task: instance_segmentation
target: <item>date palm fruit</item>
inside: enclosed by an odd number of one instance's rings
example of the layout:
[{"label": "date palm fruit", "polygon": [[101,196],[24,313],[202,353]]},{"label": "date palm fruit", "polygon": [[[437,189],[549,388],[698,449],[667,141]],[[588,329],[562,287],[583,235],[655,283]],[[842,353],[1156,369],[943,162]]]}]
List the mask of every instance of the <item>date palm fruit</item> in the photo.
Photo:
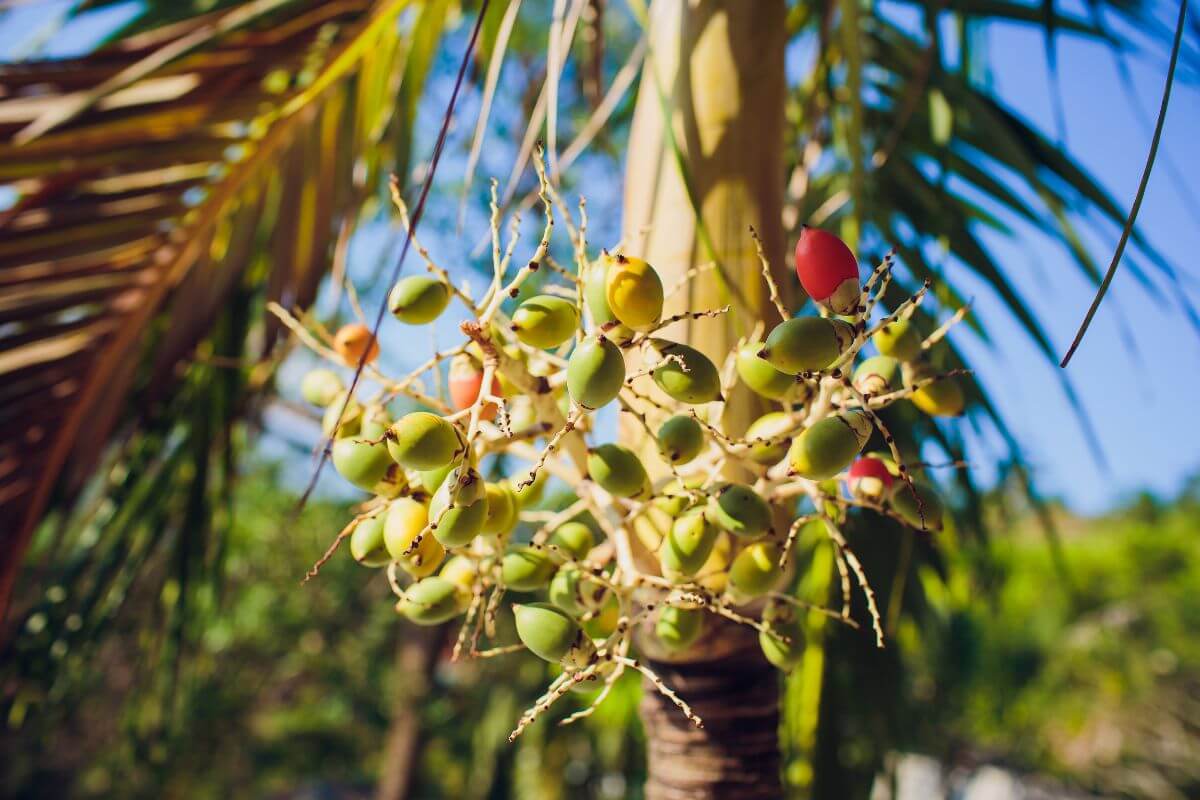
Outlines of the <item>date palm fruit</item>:
[{"label": "date palm fruit", "polygon": [[419,275],[402,278],[390,291],[388,297],[388,308],[399,322],[413,325],[427,324],[437,318],[445,309],[449,303],[450,293],[445,283],[429,276]]},{"label": "date palm fruit", "polygon": [[548,596],[551,603],[574,617],[578,617],[603,605],[608,588],[575,565],[564,565],[556,571],[549,585]]},{"label": "date palm fruit", "polygon": [[797,609],[792,605],[779,602],[768,602],[763,613],[763,621],[768,624],[772,631],[781,635],[774,635],[765,631],[760,631],[759,636],[760,647],[768,661],[779,669],[788,672],[801,663],[804,651],[804,630],[801,617]]},{"label": "date palm fruit", "polygon": [[583,628],[589,637],[600,639],[606,639],[615,632],[621,617],[620,603],[615,593],[608,592],[602,606],[595,615],[583,622]]},{"label": "date palm fruit", "polygon": [[452,462],[443,466],[430,470],[425,470],[417,471],[417,475],[421,489],[430,496],[437,492],[454,467]]},{"label": "date palm fruit", "polygon": [[780,566],[781,550],[775,543],[767,541],[756,541],[745,547],[734,559],[729,571],[729,585],[735,597],[739,599],[746,599],[758,597],[775,588],[783,574]]},{"label": "date palm fruit", "polygon": [[761,342],[750,342],[739,349],[736,359],[736,368],[740,378],[752,391],[763,397],[774,400],[782,400],[790,396],[797,384],[793,375],[780,371],[758,355],[764,346]]},{"label": "date palm fruit", "polygon": [[387,448],[393,459],[406,468],[423,471],[438,469],[451,463],[463,450],[464,446],[455,426],[440,416],[429,412],[410,412],[396,422],[389,430]]},{"label": "date palm fruit", "polygon": [[520,591],[531,591],[544,587],[551,579],[555,572],[555,564],[545,551],[528,546],[515,546],[504,554],[501,564],[501,578],[504,585],[510,589]]},{"label": "date palm fruit", "polygon": [[689,404],[699,404],[721,399],[720,377],[717,368],[709,358],[699,351],[686,345],[661,339],[650,339],[656,362],[664,362],[651,373],[655,383],[666,394],[679,402]]},{"label": "date palm fruit", "polygon": [[775,464],[784,459],[792,439],[783,435],[797,426],[789,413],[777,411],[767,413],[756,420],[747,428],[744,439],[751,444],[747,454],[753,462],[767,466]]},{"label": "date palm fruit", "polygon": [[585,272],[583,284],[583,297],[596,328],[603,328],[608,336],[618,344],[622,344],[632,339],[633,331],[620,322],[609,307],[606,292],[606,286],[609,258],[603,257],[591,264]]},{"label": "date palm fruit", "polygon": [[425,505],[409,497],[401,497],[391,502],[386,512],[384,523],[384,542],[390,557],[415,578],[427,577],[437,570],[445,556],[445,549],[437,539],[429,535],[423,536],[415,551],[407,555],[404,554],[429,523],[429,511]]},{"label": "date palm fruit", "polygon": [[771,526],[771,511],[766,501],[750,487],[743,484],[731,483],[721,487],[709,501],[705,508],[705,516],[710,523],[741,537],[751,538],[764,534]]},{"label": "date palm fruit", "polygon": [[[452,360],[448,377],[448,386],[451,403],[456,410],[463,410],[473,406],[479,397],[483,380],[483,369],[475,359],[465,354],[461,354]],[[491,421],[496,417],[499,409],[497,404],[489,402],[484,404],[481,410],[480,419]],[[489,395],[501,396],[501,387],[499,377],[494,372]]]},{"label": "date palm fruit", "polygon": [[511,430],[518,434],[532,430],[534,426],[540,424],[535,406],[529,397],[515,394],[520,391],[516,386],[505,386],[505,379],[501,376],[502,395],[507,399],[509,422]]},{"label": "date palm fruit", "polygon": [[872,340],[881,354],[895,358],[900,361],[905,362],[917,359],[920,355],[922,350],[921,345],[922,339],[914,324],[909,320],[898,320],[890,323],[879,330],[872,336]]},{"label": "date palm fruit", "polygon": [[[352,399],[346,404],[347,392],[343,391],[336,395],[326,408],[322,420],[322,433],[326,436],[331,436],[337,424],[337,437],[357,436],[360,431],[363,412],[363,408],[356,400]],[[338,422],[339,412],[341,416],[340,426]],[[345,412],[341,410],[345,403]]]},{"label": "date palm fruit", "polygon": [[377,515],[363,520],[356,525],[350,537],[350,551],[353,558],[359,563],[369,567],[379,567],[387,565],[391,560],[384,541],[384,522],[383,515]]},{"label": "date palm fruit", "polygon": [[720,531],[715,541],[709,557],[697,572],[694,579],[698,584],[713,593],[718,595],[725,591],[728,578],[728,572],[733,553],[733,537],[724,531]]},{"label": "date palm fruit", "polygon": [[[453,470],[430,500],[429,516],[434,525],[432,532],[439,542],[447,547],[460,547],[470,543],[473,538],[481,533],[489,512],[488,499],[484,482],[478,472],[468,467],[464,472],[461,467]],[[457,496],[452,495],[457,484]]]},{"label": "date palm fruit", "polygon": [[600,445],[588,451],[586,463],[589,477],[605,490],[616,497],[631,498],[649,492],[649,479],[644,467],[634,452],[620,445],[610,443]]},{"label": "date palm fruit", "polygon": [[898,483],[895,487],[889,501],[890,508],[915,529],[936,532],[942,531],[944,523],[944,504],[939,494],[926,483],[915,481],[911,487],[905,482]]},{"label": "date palm fruit", "polygon": [[333,349],[347,366],[356,366],[365,355],[365,363],[371,363],[378,357],[380,350],[378,342],[373,335],[370,328],[360,323],[353,323],[342,326],[336,333],[333,342]]},{"label": "date palm fruit", "polygon": [[875,455],[867,455],[855,460],[849,470],[848,487],[854,496],[873,501],[879,501],[888,495],[893,485],[895,478],[885,461]]},{"label": "date palm fruit", "polygon": [[398,464],[391,462],[389,454],[389,466],[384,475],[369,491],[385,499],[394,499],[405,493],[410,488],[406,473]]},{"label": "date palm fruit", "polygon": [[758,356],[780,371],[793,375],[806,371],[824,369],[837,359],[854,340],[854,327],[841,319],[806,316],[789,319],[776,326],[768,336],[764,347],[759,351]]},{"label": "date palm fruit", "polygon": [[485,487],[485,494],[487,506],[486,516],[482,528],[482,533],[493,534],[499,534],[508,532],[516,525],[518,512],[518,504],[516,496],[512,489],[505,483],[488,483]]},{"label": "date palm fruit", "polygon": [[699,637],[703,631],[706,612],[701,608],[683,608],[675,606],[667,606],[662,608],[655,626],[655,635],[669,652],[679,652],[691,646]]},{"label": "date palm fruit", "polygon": [[584,523],[577,521],[571,521],[558,526],[548,539],[548,543],[553,545],[562,550],[565,555],[574,560],[582,560],[588,555],[595,545],[595,537],[591,527]]},{"label": "date palm fruit", "polygon": [[[918,409],[931,416],[942,416],[951,417],[961,415],[965,406],[965,397],[960,383],[953,377],[944,377],[915,390],[909,398]],[[930,364],[922,362],[916,362],[904,365],[904,384],[910,387],[919,381],[931,378],[938,374],[936,369]]]},{"label": "date palm fruit", "polygon": [[606,265],[605,286],[605,297],[609,308],[618,321],[634,330],[648,330],[659,322],[663,311],[664,291],[660,277],[650,264],[640,258],[628,257],[621,254],[611,255],[605,254]]},{"label": "date palm fruit", "polygon": [[836,314],[847,315],[855,312],[859,303],[861,291],[858,262],[850,248],[837,236],[825,230],[804,226],[796,245],[794,256],[796,272],[802,286],[810,297]]},{"label": "date palm fruit", "polygon": [[676,415],[665,421],[659,429],[656,437],[660,453],[673,465],[681,465],[690,462],[702,452],[705,442],[703,430],[700,425],[693,417],[685,415]]},{"label": "date palm fruit", "polygon": [[438,576],[430,576],[417,581],[406,590],[396,607],[399,612],[411,621],[419,625],[431,626],[443,623],[463,613],[470,601],[470,594],[454,583]]},{"label": "date palm fruit", "polygon": [[593,410],[603,407],[616,398],[625,378],[625,363],[620,349],[604,335],[598,334],[586,338],[574,349],[568,360],[566,386],[571,398],[579,405],[586,409]]},{"label": "date palm fruit", "polygon": [[446,560],[437,574],[442,578],[449,581],[467,592],[472,592],[478,575],[478,567],[472,559],[462,555],[456,555]]},{"label": "date palm fruit", "polygon": [[518,504],[518,509],[525,509],[533,506],[540,502],[544,494],[545,485],[548,480],[548,473],[544,470],[539,470],[532,483],[521,488],[525,477],[524,473],[510,481],[510,487],[513,491]]},{"label": "date palm fruit", "polygon": [[847,467],[861,450],[871,435],[873,428],[870,418],[860,410],[851,410],[819,420],[795,438],[789,451],[789,465],[795,474],[811,480],[827,480]]},{"label": "date palm fruit", "polygon": [[390,467],[396,467],[383,443],[373,444],[355,437],[345,437],[335,441],[332,448],[332,460],[334,467],[339,474],[353,485],[365,491],[373,491],[374,487],[386,477]]},{"label": "date palm fruit", "polygon": [[539,295],[523,301],[512,315],[512,329],[520,341],[533,347],[544,349],[556,347],[569,339],[579,326],[578,312],[574,303],[564,298],[551,295]]},{"label": "date palm fruit", "polygon": [[301,394],[305,401],[314,405],[324,407],[330,405],[337,396],[344,388],[343,382],[338,375],[331,370],[323,368],[317,368],[306,373],[302,379],[300,388]]},{"label": "date palm fruit", "polygon": [[902,388],[901,375],[901,363],[896,359],[890,356],[874,356],[863,361],[855,370],[853,374],[853,385],[860,392],[866,395],[878,396]]},{"label": "date palm fruit", "polygon": [[531,652],[546,661],[560,664],[566,671],[575,671],[585,667],[595,658],[595,645],[576,621],[560,609],[548,603],[532,603],[528,604],[514,604],[513,609],[518,638]]},{"label": "date palm fruit", "polygon": [[720,532],[707,518],[701,509],[696,508],[687,512],[673,522],[670,530],[663,539],[658,551],[658,556],[664,577],[675,582],[690,578],[698,573],[708,559]]}]

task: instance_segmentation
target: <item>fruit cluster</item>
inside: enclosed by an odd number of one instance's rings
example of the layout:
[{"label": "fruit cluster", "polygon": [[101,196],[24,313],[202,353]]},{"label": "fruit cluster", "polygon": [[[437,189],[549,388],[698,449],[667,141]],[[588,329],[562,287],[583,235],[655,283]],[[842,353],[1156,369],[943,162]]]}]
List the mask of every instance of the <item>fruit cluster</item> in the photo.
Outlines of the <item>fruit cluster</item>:
[{"label": "fruit cluster", "polygon": [[[915,479],[877,411],[905,399],[929,414],[961,414],[964,395],[953,374],[937,374],[921,357],[957,318],[923,340],[910,320],[925,288],[884,316],[873,313],[892,276],[889,257],[861,283],[857,259],[840,239],[824,230],[804,229],[795,252],[796,273],[820,314],[796,317],[781,303],[760,245],[764,279],[782,322],[764,337],[761,323],[721,364],[666,334],[675,322],[730,313],[728,308],[692,311],[664,318],[664,304],[681,286],[666,287],[648,262],[621,252],[589,254],[583,203],[577,223],[538,165],[545,230],[530,260],[512,270],[517,226],[503,243],[493,189],[494,278],[479,300],[453,283],[418,244],[429,273],[402,278],[387,296],[390,312],[403,325],[429,325],[457,298],[468,311],[461,344],[433,356],[407,376],[389,379],[375,367],[380,347],[365,324],[351,324],[324,339],[279,310],[309,346],[336,364],[360,368],[379,389],[369,400],[351,396],[333,368],[313,369],[300,387],[306,401],[325,409],[323,426],[336,472],[371,496],[310,575],[348,538],[351,555],[363,565],[386,568],[401,615],[422,626],[464,618],[454,655],[492,656],[524,649],[562,669],[546,693],[521,719],[514,737],[565,692],[589,680],[605,683],[595,702],[569,719],[586,716],[627,668],[641,672],[698,725],[701,721],[643,662],[630,656],[632,646],[666,659],[697,644],[715,616],[756,629],[765,657],[785,671],[797,664],[803,651],[803,618],[811,610],[854,624],[849,615],[850,572],[863,590],[880,647],[884,637],[870,582],[839,528],[849,508],[866,508],[927,532],[940,530],[944,507],[932,487]],[[818,526],[831,542],[843,577],[844,603],[840,612],[808,605],[787,593],[797,538],[807,524]],[[648,447],[595,441],[594,413],[614,404],[642,425]],[[725,430],[725,398],[747,388],[772,409],[744,430]],[[496,645],[496,616],[508,591],[523,595],[512,608],[518,642]],[[575,267],[557,264],[548,249],[556,215],[570,231]],[[562,508],[542,507],[547,479],[565,481],[576,497]],[[387,408],[399,396],[423,406],[393,420]],[[539,270],[545,275],[538,293],[509,306]],[[515,460],[527,465],[505,478],[498,468]],[[861,453],[876,434],[883,444],[880,452]],[[858,358],[869,341],[881,355]],[[430,375],[440,388],[430,393],[421,382]]]}]

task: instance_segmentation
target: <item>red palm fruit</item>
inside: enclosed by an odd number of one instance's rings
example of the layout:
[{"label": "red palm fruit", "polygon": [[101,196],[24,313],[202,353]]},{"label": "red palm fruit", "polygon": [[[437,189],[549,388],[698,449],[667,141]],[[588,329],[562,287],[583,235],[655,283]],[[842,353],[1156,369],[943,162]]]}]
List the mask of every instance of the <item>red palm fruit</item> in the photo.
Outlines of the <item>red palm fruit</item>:
[{"label": "red palm fruit", "polygon": [[848,246],[837,236],[827,231],[805,226],[802,230],[795,249],[795,268],[801,285],[813,300],[827,307],[836,314],[846,315],[855,312],[860,296],[859,267],[855,256]]},{"label": "red palm fruit", "polygon": [[869,455],[856,459],[849,469],[849,488],[854,495],[877,501],[887,495],[895,479],[888,467],[881,459]]},{"label": "red palm fruit", "polygon": [[[458,410],[465,409],[473,405],[479,396],[483,378],[483,371],[479,364],[469,356],[460,355],[452,361],[449,373],[448,384],[451,401],[454,408]],[[482,409],[481,418],[489,421],[495,418],[498,412],[498,405],[488,402]],[[500,381],[494,373],[490,395],[500,396],[501,390]]]},{"label": "red palm fruit", "polygon": [[376,359],[380,350],[378,342],[373,336],[370,329],[366,326],[358,323],[352,323],[341,327],[334,336],[333,348],[348,366],[355,366],[366,352],[365,362],[370,363]]}]

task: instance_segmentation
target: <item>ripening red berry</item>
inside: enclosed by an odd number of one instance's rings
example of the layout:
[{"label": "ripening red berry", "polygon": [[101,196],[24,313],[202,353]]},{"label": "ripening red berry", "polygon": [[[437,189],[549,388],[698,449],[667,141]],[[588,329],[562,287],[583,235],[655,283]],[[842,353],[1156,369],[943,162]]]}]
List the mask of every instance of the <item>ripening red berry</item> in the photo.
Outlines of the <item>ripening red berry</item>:
[{"label": "ripening red berry", "polygon": [[873,456],[864,456],[855,460],[850,467],[848,482],[851,492],[857,496],[878,500],[888,493],[895,479],[887,464],[881,459]]},{"label": "ripening red berry", "polygon": [[797,275],[804,290],[817,302],[827,307],[836,314],[852,314],[858,304],[860,294],[859,269],[856,257],[850,249],[839,237],[825,230],[805,226],[802,230],[795,249],[795,264]]},{"label": "ripening red berry", "polygon": [[[452,362],[448,382],[448,386],[452,404],[455,409],[460,410],[470,407],[478,399],[484,375],[481,368],[470,356],[458,357]],[[495,418],[499,409],[495,403],[488,403],[482,408],[481,419],[490,420]],[[491,394],[500,397],[501,389],[500,382],[497,376],[493,375]]]}]

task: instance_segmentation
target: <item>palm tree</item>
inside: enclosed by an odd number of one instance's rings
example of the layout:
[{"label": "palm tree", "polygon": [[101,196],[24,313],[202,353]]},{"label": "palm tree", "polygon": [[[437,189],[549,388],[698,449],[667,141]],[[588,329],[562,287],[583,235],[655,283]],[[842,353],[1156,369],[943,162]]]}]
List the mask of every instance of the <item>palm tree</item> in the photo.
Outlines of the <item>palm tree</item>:
[{"label": "palm tree", "polygon": [[[95,543],[73,562],[88,630],[117,613],[125,590],[164,548],[184,585],[171,626],[184,641],[188,594],[219,576],[220,512],[244,441],[236,422],[260,408],[285,347],[280,328],[261,314],[266,301],[307,308],[330,269],[341,271],[356,222],[380,211],[386,173],[410,174],[417,110],[436,54],[464,8],[447,0],[246,0],[213,4],[150,2],[144,15],[110,43],[82,59],[9,65],[0,69],[0,177],[10,196],[0,224],[0,518],[10,521],[0,566],[0,602],[13,630],[43,605],[8,608],[19,571],[36,584],[38,563],[26,554],[40,524],[39,553],[63,547],[84,532]],[[1049,359],[1054,348],[980,235],[1010,215],[1060,239],[1078,269],[1098,283],[1100,272],[1076,230],[1079,208],[1120,226],[1125,211],[1045,133],[1021,120],[987,88],[978,33],[995,20],[1039,26],[1053,55],[1056,37],[1069,34],[1110,43],[1120,58],[1132,47],[1109,27],[1113,15],[1160,43],[1171,36],[1145,2],[1093,0],[1086,16],[999,0],[913,0],[898,13],[850,0],[803,2],[724,0],[630,0],[631,19],[645,41],[621,53],[599,34],[615,12],[602,0],[510,1],[489,7],[477,60],[486,95],[505,56],[541,60],[540,42],[551,55],[575,53],[594,112],[574,129],[581,144],[634,105],[626,163],[625,235],[668,274],[716,261],[690,304],[733,299],[749,319],[766,315],[746,226],[756,226],[782,279],[786,245],[803,222],[837,228],[870,261],[894,246],[912,281],[937,278],[938,305],[920,321],[931,328],[965,301],[941,267],[952,260],[988,284]],[[682,683],[707,687],[713,706],[745,710],[699,740],[685,737],[648,693],[642,713],[651,739],[648,797],[778,797],[777,688],[764,665],[728,633],[709,650],[721,656],[662,666]],[[824,658],[814,657],[787,685],[785,723],[791,744],[815,762],[832,747],[824,720],[829,689]],[[553,152],[568,119],[532,86],[528,145],[544,131]],[[960,459],[964,447],[958,430],[912,417],[896,421]],[[1172,267],[1135,234],[1136,269],[1147,283],[1171,285]],[[717,351],[738,335],[721,322],[701,319],[686,336]],[[971,384],[971,415],[1006,430],[980,386]],[[542,67],[544,96],[557,98],[565,56]],[[788,47],[811,50],[811,61],[794,75],[784,70]],[[969,512],[978,502],[968,475],[954,477]],[[966,366],[954,347],[946,347],[944,367]],[[957,31],[956,59],[944,41],[948,24]],[[623,90],[637,74],[642,78],[635,102]],[[826,634],[815,628],[809,646],[819,655]],[[743,400],[733,413],[748,421],[753,406]],[[1184,74],[1195,72],[1195,51],[1187,49]]]}]

